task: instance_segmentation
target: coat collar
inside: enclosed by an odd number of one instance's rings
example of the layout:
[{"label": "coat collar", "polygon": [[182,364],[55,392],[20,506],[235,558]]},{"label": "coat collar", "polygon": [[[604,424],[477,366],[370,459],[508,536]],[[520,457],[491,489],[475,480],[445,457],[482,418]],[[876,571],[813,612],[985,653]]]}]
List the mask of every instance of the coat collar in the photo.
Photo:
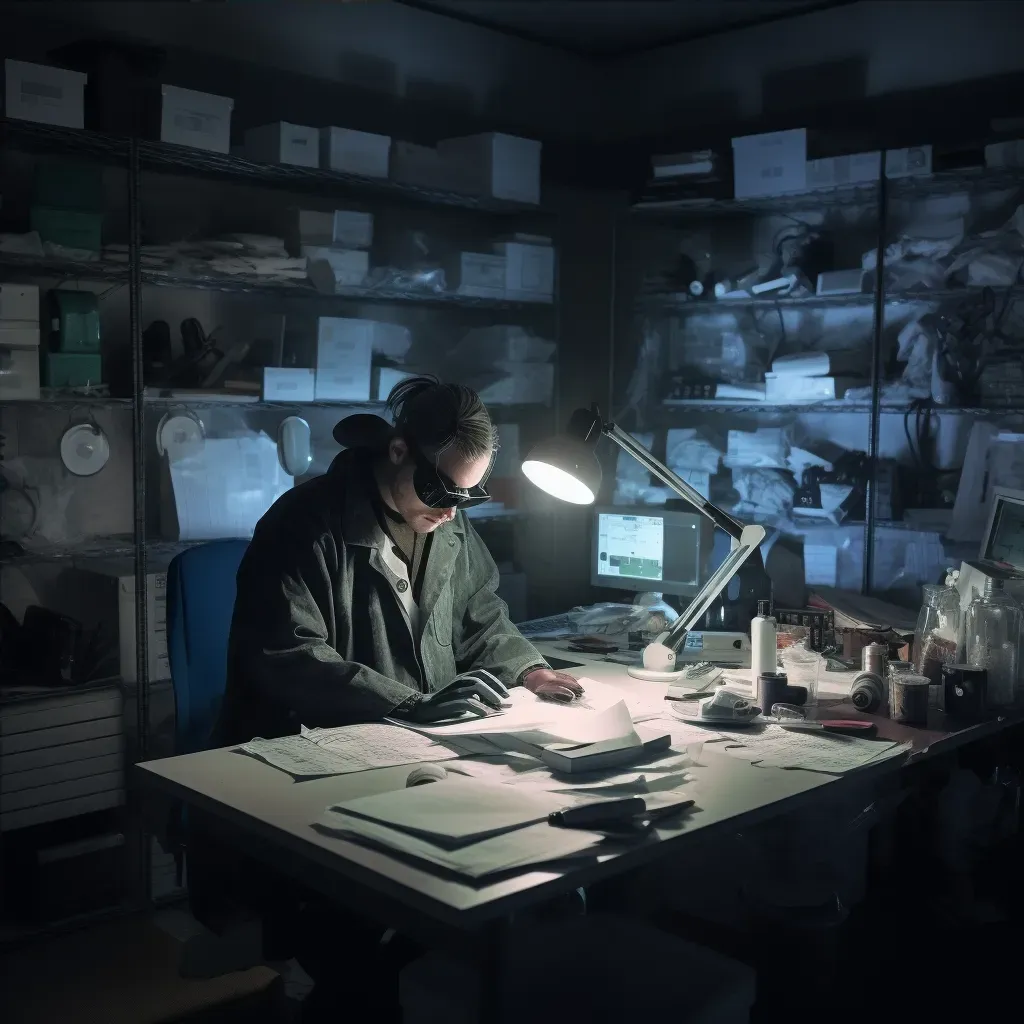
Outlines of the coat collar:
[{"label": "coat collar", "polygon": [[[357,449],[348,449],[343,451],[334,459],[328,472],[337,482],[342,494],[342,534],[346,544],[382,549],[387,539],[377,520],[367,488],[367,476],[372,456],[369,451]],[[443,543],[434,543],[433,548],[447,549],[454,546],[465,532],[464,516],[460,512],[452,522],[438,527],[433,536]]]}]

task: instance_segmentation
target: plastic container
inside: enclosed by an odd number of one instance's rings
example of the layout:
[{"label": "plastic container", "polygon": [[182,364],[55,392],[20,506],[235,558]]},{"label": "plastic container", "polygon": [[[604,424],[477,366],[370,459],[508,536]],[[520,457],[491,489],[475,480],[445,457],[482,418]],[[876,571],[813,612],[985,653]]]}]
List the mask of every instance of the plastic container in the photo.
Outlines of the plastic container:
[{"label": "plastic container", "polygon": [[964,631],[965,639],[966,663],[972,667],[987,669],[987,704],[989,708],[1011,706],[1020,700],[1018,680],[1022,618],[1020,607],[1003,589],[1003,581],[987,577],[984,593],[976,597],[968,608]]},{"label": "plastic container", "polygon": [[753,687],[757,690],[759,678],[766,673],[775,673],[778,666],[777,636],[778,634],[777,621],[770,613],[770,602],[763,600],[758,602],[758,613],[751,623],[751,678]]}]

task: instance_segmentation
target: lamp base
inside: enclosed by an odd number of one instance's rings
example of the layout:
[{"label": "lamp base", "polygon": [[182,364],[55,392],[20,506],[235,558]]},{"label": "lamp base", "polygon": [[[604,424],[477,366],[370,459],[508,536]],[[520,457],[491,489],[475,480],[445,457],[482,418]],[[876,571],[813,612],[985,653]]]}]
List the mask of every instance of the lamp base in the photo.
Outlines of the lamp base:
[{"label": "lamp base", "polygon": [[651,643],[643,651],[643,667],[627,667],[628,675],[649,681],[672,682],[689,666],[696,663],[705,662],[732,668],[749,668],[751,664],[751,646],[749,637],[744,633],[734,632],[690,631],[686,635],[681,649],[676,651],[660,642]]}]

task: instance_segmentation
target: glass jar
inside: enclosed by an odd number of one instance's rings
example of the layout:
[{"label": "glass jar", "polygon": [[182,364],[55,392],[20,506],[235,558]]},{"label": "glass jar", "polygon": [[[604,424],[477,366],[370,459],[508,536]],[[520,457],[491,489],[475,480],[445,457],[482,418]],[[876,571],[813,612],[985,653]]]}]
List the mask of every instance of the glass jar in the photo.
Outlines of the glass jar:
[{"label": "glass jar", "polygon": [[989,577],[986,581],[984,593],[975,597],[967,611],[964,632],[967,665],[987,670],[987,703],[989,707],[1009,707],[1019,700],[1017,681],[1022,618],[1020,606],[1003,590],[1003,581]]},{"label": "glass jar", "polygon": [[915,630],[915,654],[914,667],[917,673],[928,678],[930,685],[930,706],[941,708],[943,692],[941,670],[944,664],[956,663],[957,647],[960,630],[960,605],[958,593],[954,587],[943,585],[925,585],[923,589],[924,601],[920,610]]}]

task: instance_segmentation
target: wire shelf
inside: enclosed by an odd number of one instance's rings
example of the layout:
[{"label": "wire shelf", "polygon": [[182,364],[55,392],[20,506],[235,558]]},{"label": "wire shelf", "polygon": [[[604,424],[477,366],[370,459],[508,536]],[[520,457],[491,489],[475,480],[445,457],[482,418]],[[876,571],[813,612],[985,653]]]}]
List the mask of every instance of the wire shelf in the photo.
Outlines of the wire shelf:
[{"label": "wire shelf", "polygon": [[109,162],[127,162],[129,147],[128,139],[77,129],[55,126],[12,118],[0,117],[0,150],[7,148],[32,152],[81,155]]},{"label": "wire shelf", "polygon": [[129,270],[127,264],[98,259],[93,261],[78,261],[5,252],[0,252],[0,269],[6,277],[15,279],[36,278],[56,278],[62,280],[85,280],[118,284],[127,284],[129,280]]},{"label": "wire shelf", "polygon": [[948,171],[942,171],[926,176],[914,176],[890,180],[888,184],[889,198],[893,200],[909,200],[960,191],[979,192],[1019,189],[1024,187],[1024,168],[970,168]]},{"label": "wire shelf", "polygon": [[[741,400],[723,399],[665,399],[661,406],[670,413],[685,411],[740,414],[848,413],[863,414],[872,412],[872,403],[866,400],[850,401],[839,399],[833,401],[794,403],[745,402]],[[1005,416],[1024,416],[1024,404],[1016,405],[1009,404],[998,406],[931,405],[927,407],[932,414],[972,416],[979,418]],[[882,401],[879,407],[880,415],[902,415],[918,408],[907,401],[898,403]]]},{"label": "wire shelf", "polygon": [[289,298],[317,298],[327,301],[340,301],[385,304],[394,304],[506,311],[553,310],[555,303],[478,297],[449,292],[437,292],[413,289],[354,287],[340,289],[332,294],[321,293],[307,280],[259,280],[250,276],[197,276],[144,268],[141,275],[142,283],[161,287],[215,291],[239,294],[256,294]]},{"label": "wire shelf", "polygon": [[862,293],[838,295],[756,296],[740,299],[712,299],[694,298],[685,293],[661,292],[650,292],[641,296],[637,301],[638,308],[650,311],[695,314],[730,311],[737,309],[768,309],[796,307],[846,307],[869,306],[874,302],[874,293]]},{"label": "wire shelf", "polygon": [[138,151],[143,170],[180,173],[327,196],[335,195],[430,206],[438,206],[499,215],[551,215],[544,207],[465,194],[448,190],[432,189],[379,178],[332,170],[263,163],[238,156],[215,153],[165,142],[140,141]]},{"label": "wire shelf", "polygon": [[868,184],[782,195],[740,199],[729,198],[664,201],[641,200],[630,207],[633,214],[644,219],[669,223],[705,218],[758,215],[785,214],[808,209],[859,207],[877,204],[879,197],[878,184]]},{"label": "wire shelf", "polygon": [[94,408],[131,408],[133,402],[131,398],[115,397],[100,393],[77,393],[72,390],[57,388],[41,388],[39,398],[29,399],[0,399],[0,405],[8,407],[51,407],[65,410],[83,406]]}]

